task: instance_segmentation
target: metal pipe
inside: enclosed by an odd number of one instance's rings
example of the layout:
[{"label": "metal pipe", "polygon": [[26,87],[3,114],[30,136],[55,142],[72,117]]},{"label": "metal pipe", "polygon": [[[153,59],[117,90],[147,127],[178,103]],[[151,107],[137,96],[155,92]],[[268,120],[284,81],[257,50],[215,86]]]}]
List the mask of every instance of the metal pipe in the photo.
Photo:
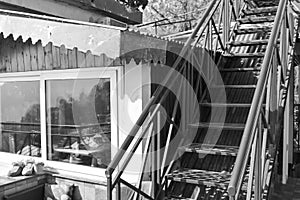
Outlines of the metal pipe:
[{"label": "metal pipe", "polygon": [[[151,107],[159,100],[159,96],[163,93],[164,89],[164,87],[170,80],[173,74],[172,72],[169,72],[160,87],[156,90],[145,107],[142,113],[133,127],[129,133],[127,137],[121,146],[119,151],[116,154],[106,170],[106,174],[108,175],[112,174],[115,169],[119,163],[123,156],[141,127],[143,124],[149,113]],[[190,48],[193,41],[193,40],[202,26],[206,19],[209,15],[211,11],[211,10],[215,5],[218,0],[212,0],[208,8],[203,16],[199,21],[193,32],[188,39],[178,57],[173,66],[176,68],[179,66],[181,59],[187,52]]]},{"label": "metal pipe", "polygon": [[261,115],[263,114],[260,114],[257,126],[257,133],[256,137],[257,137],[256,151],[255,166],[255,190],[254,194],[255,196],[255,200],[260,200],[261,198],[261,174],[262,169],[261,166],[261,154],[262,154],[261,150],[262,130],[262,122]]},{"label": "metal pipe", "polygon": [[228,188],[228,192],[229,196],[233,197],[237,193],[238,183],[240,178],[244,173],[242,170],[244,163],[247,162],[248,157],[247,154],[251,145],[248,141],[252,141],[252,131],[255,126],[257,122],[254,120],[259,113],[260,113],[258,109],[260,109],[262,103],[261,98],[264,98],[261,95],[265,89],[266,84],[270,69],[270,61],[271,61],[274,49],[277,44],[277,38],[280,30],[279,28],[282,22],[283,14],[286,8],[287,0],[281,0],[279,4],[271,34],[265,55],[263,62],[261,71],[260,75],[254,95],[253,99],[247,120],[239,150],[234,167],[231,179]]},{"label": "metal pipe", "polygon": [[229,37],[230,23],[230,18],[229,20],[230,14],[229,8],[230,6],[230,0],[224,0],[224,13],[223,18],[224,16],[223,25],[223,38],[225,46],[227,46],[227,42],[229,41]]},{"label": "metal pipe", "polygon": [[112,200],[112,179],[110,175],[107,175],[107,200]]}]

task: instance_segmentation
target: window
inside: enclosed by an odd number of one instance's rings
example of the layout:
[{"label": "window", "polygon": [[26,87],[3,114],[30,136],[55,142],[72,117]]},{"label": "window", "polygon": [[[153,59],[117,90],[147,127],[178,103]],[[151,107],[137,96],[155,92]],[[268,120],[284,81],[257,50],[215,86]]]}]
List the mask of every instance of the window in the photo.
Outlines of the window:
[{"label": "window", "polygon": [[73,69],[60,71],[28,72],[0,75],[0,122],[1,120],[0,150],[2,153],[8,153],[13,156],[15,154],[38,157],[52,165],[58,166],[64,169],[70,169],[69,164],[76,164],[76,169],[81,170],[80,166],[89,166],[96,170],[107,167],[111,160],[115,151],[112,147],[117,147],[118,136],[117,123],[117,117],[112,117],[112,113],[117,113],[116,77],[118,72],[116,68],[105,69],[105,71],[100,68],[92,69]]},{"label": "window", "polygon": [[53,80],[46,81],[46,106],[47,113],[46,117],[47,121],[48,159],[53,160],[74,163],[97,167],[106,168],[110,162],[111,158],[111,149],[110,106],[110,78],[101,78],[99,79],[85,79]]},{"label": "window", "polygon": [[41,157],[41,153],[40,148],[41,148],[40,131],[40,104],[39,100],[40,96],[39,91],[39,81],[21,81],[19,82],[0,82],[0,90],[1,94],[0,109],[1,110],[0,114],[1,128],[0,147],[1,151],[24,155],[35,156]]}]

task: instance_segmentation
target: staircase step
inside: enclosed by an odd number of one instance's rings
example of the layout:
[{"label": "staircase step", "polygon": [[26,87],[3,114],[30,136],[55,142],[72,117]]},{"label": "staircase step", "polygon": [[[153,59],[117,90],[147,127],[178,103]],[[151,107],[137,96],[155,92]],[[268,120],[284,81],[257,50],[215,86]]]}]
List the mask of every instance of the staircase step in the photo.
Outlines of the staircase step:
[{"label": "staircase step", "polygon": [[197,185],[200,185],[210,187],[216,187],[221,188],[225,190],[228,186],[230,180],[231,174],[227,172],[218,172],[202,170],[192,169],[184,169],[180,170],[176,170],[166,176],[167,179],[173,181],[177,182],[186,183]]},{"label": "staircase step", "polygon": [[265,53],[263,52],[260,52],[256,53],[224,53],[223,56],[226,57],[232,57],[247,58],[259,58],[264,57]]},{"label": "staircase step", "polygon": [[262,0],[258,1],[257,2],[258,6],[261,7],[267,7],[274,6],[278,6],[279,2],[278,0],[274,0],[266,1],[267,0],[261,1]]},{"label": "staircase step", "polygon": [[269,40],[268,39],[265,39],[261,40],[257,40],[241,41],[232,41],[227,43],[228,45],[235,46],[246,46],[261,45],[267,45]]},{"label": "staircase step", "polygon": [[223,87],[227,89],[227,88],[230,89],[255,89],[256,87],[256,85],[221,85],[219,86],[214,86],[211,88],[218,88]]},{"label": "staircase step", "polygon": [[258,68],[222,68],[218,70],[221,72],[242,72],[255,71],[259,71],[262,69]]},{"label": "staircase step", "polygon": [[187,200],[196,200],[193,198],[187,198],[173,195],[171,195],[166,199],[170,200],[168,199],[174,199]]},{"label": "staircase step", "polygon": [[276,13],[276,12],[278,8],[278,6],[270,6],[272,7],[267,7],[252,9],[243,11],[244,14],[247,15],[265,14],[268,13]]},{"label": "staircase step", "polygon": [[235,30],[235,33],[238,34],[249,34],[263,32],[271,32],[272,28],[273,27],[265,26],[263,27],[252,27],[242,28]]},{"label": "staircase step", "polygon": [[191,145],[180,147],[179,149],[184,151],[187,152],[193,152],[201,154],[222,155],[227,156],[237,156],[238,151],[239,147],[237,146],[230,146],[220,145],[202,144],[191,144]]},{"label": "staircase step", "polygon": [[250,109],[251,104],[249,103],[200,103],[200,106],[213,107],[238,107],[245,108],[249,107]]},{"label": "staircase step", "polygon": [[275,16],[264,16],[262,17],[247,17],[239,19],[237,21],[242,24],[252,24],[261,23],[270,22],[274,22],[275,18]]},{"label": "staircase step", "polygon": [[196,128],[211,128],[215,129],[232,130],[244,130],[245,126],[245,124],[231,123],[220,123],[204,122],[198,122],[200,123],[190,124],[191,127]]}]

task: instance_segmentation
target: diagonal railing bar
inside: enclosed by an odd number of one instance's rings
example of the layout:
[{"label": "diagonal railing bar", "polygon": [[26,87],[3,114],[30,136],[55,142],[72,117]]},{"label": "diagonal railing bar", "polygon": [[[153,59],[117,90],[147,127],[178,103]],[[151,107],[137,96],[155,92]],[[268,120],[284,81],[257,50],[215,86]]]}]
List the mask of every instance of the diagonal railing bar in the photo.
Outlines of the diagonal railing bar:
[{"label": "diagonal railing bar", "polygon": [[[232,6],[232,11],[234,19],[235,20],[237,20],[238,17],[236,13],[237,13],[233,0],[230,0],[231,8]],[[236,0],[236,1],[237,1],[238,0]]]},{"label": "diagonal railing bar", "polygon": [[138,193],[140,193],[144,197],[150,200],[154,200],[154,198],[153,198],[141,190],[137,188],[123,179],[120,179],[120,182],[129,188],[133,190]]},{"label": "diagonal railing bar", "polygon": [[[144,172],[144,171],[146,167],[146,161],[147,161],[150,149],[152,137],[148,137],[152,134],[153,128],[153,124],[150,129],[146,143],[146,147],[143,159],[141,171],[141,175],[139,176],[139,180],[137,181],[138,183],[138,189],[141,190]],[[140,196],[139,193],[135,193],[136,197],[135,199],[138,200]]]},{"label": "diagonal railing bar", "polygon": [[[279,37],[284,38],[286,37],[284,35],[288,28],[292,29],[295,27],[288,27],[288,23],[284,23],[285,18],[287,11],[288,0],[280,0],[277,10],[274,23],[266,50],[257,84],[246,123],[239,149],[228,188],[228,193],[231,200],[238,199],[240,190],[243,180],[250,153],[256,157],[255,166],[251,166],[251,170],[255,170],[256,176],[254,177],[255,181],[255,199],[262,199],[262,190],[264,189],[263,180],[266,175],[264,174],[266,163],[267,165],[266,152],[267,132],[262,130],[262,125],[267,126],[269,130],[269,123],[262,110],[262,106],[265,96],[266,90],[266,86],[270,76],[272,67],[279,67],[279,59],[285,56],[291,58],[290,52],[288,49],[278,56],[279,52],[277,46]],[[267,87],[271,90],[271,95],[273,95],[272,91],[277,90],[277,83],[273,81],[271,87]],[[290,44],[289,42],[291,34],[289,32],[289,36],[281,41],[283,45]],[[257,137],[259,144],[254,151],[253,147],[253,142]],[[277,76],[276,71],[272,73],[273,78]],[[251,194],[247,193],[247,199],[251,198]],[[278,82],[281,83],[281,79],[280,76]],[[281,70],[288,70],[282,67]],[[276,99],[276,104],[280,103]],[[247,192],[252,192],[249,188]],[[285,73],[278,72],[282,75]],[[274,103],[269,107],[274,106]],[[293,34],[292,39],[293,41],[294,36]],[[273,124],[277,122],[272,121]],[[249,171],[251,175],[253,172]],[[275,135],[277,133],[271,133]],[[252,189],[252,184],[250,186]],[[289,82],[288,78],[287,82]],[[261,173],[262,177],[260,177]]]},{"label": "diagonal railing bar", "polygon": [[212,24],[215,31],[217,35],[218,40],[222,50],[225,51],[225,47],[221,38],[219,31],[218,31],[215,23],[213,19],[212,22]]},{"label": "diagonal railing bar", "polygon": [[[185,44],[176,59],[172,67],[175,71],[169,71],[164,79],[154,92],[148,102],[145,106],[141,114],[127,136],[106,170],[107,184],[107,199],[111,200],[114,188],[117,187],[117,197],[121,197],[120,190],[120,183],[135,191],[136,195],[132,198],[140,198],[153,199],[151,196],[141,191],[141,183],[143,174],[139,177],[138,188],[122,179],[122,174],[131,160],[135,152],[144,139],[145,136],[152,123],[156,123],[154,119],[157,119],[157,128],[159,128],[159,118],[155,118],[159,113],[159,109],[165,102],[170,92],[165,86],[174,87],[179,73],[186,77],[192,86],[197,92],[202,93],[201,79],[197,80],[196,81],[194,72],[186,58],[192,57],[192,61],[194,61],[192,51],[199,47],[207,47],[210,55],[213,55],[213,49],[215,54],[218,49],[218,44],[222,50],[225,51],[227,41],[221,38],[221,27],[227,24],[223,22],[225,21],[230,24],[232,19],[227,16],[231,3],[232,9],[232,14],[236,15],[237,10],[235,10],[232,0],[212,0],[201,18],[194,29],[189,36]],[[154,196],[160,194],[156,191],[157,186],[156,185],[159,181],[161,187],[164,182],[165,180],[163,177],[171,170],[177,153],[172,152],[173,156],[169,166],[164,168],[160,171],[152,173],[157,177],[152,176],[154,187],[153,185]],[[166,117],[169,128],[168,135],[170,139],[174,131],[172,130],[180,129],[175,119],[177,112],[178,102],[175,101],[172,114],[172,118]],[[185,87],[183,87],[183,92],[179,94],[182,96],[184,104],[188,104],[186,97],[191,95],[189,91],[185,92]],[[190,121],[190,118],[195,118],[195,116],[185,116],[185,113],[181,113],[184,122]],[[162,162],[159,160],[153,162],[159,164],[165,163],[168,152],[168,147],[165,148],[167,149]],[[219,7],[221,7],[219,15],[218,28],[214,19]],[[159,140],[159,138],[153,136],[154,131],[151,131],[148,137],[154,137],[151,141],[155,140]],[[203,39],[205,31],[206,32],[203,46],[199,45],[200,40]],[[195,105],[187,105],[189,111]],[[144,155],[143,163],[147,160],[147,156]],[[212,73],[213,69],[209,69],[208,73]],[[228,8],[227,12],[223,12],[225,8]],[[145,165],[142,166],[142,172],[145,168]],[[158,188],[160,193],[163,187]],[[230,26],[225,30],[230,31]],[[179,146],[184,142],[181,140]],[[145,151],[148,156],[148,149]],[[160,159],[160,155],[155,159]],[[223,36],[224,34],[224,26],[223,28]],[[186,127],[185,123],[182,127]],[[198,62],[198,59],[194,59]]]},{"label": "diagonal railing bar", "polygon": [[[203,36],[203,34],[206,28],[209,23],[210,19],[212,18],[216,11],[218,7],[222,1],[218,0],[219,1],[213,1],[210,3],[215,3],[209,7],[209,12],[207,12],[207,15],[205,15],[202,17],[200,23],[201,21],[201,26],[200,26],[198,31],[197,32],[195,35],[195,37],[198,33],[197,39],[195,41],[193,46],[197,46],[195,45],[198,44],[200,40]],[[200,29],[202,26],[202,30],[200,30]]]}]

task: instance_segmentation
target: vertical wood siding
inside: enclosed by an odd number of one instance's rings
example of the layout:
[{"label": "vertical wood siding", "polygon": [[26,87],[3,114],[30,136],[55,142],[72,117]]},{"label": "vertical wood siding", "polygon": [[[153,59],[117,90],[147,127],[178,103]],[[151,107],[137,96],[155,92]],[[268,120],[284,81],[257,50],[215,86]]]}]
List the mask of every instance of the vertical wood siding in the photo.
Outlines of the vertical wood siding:
[{"label": "vertical wood siding", "polygon": [[12,35],[5,38],[0,34],[0,73],[9,72],[22,72],[26,71],[49,70],[65,69],[82,68],[101,67],[112,66],[116,66],[121,65],[120,61],[115,61],[104,54],[98,55],[93,55],[91,51],[85,52],[80,51],[76,48],[72,49],[66,49],[64,45],[60,46],[55,46],[54,47],[52,43],[48,43],[46,46],[42,46],[41,40],[34,44],[33,45],[30,39],[24,42],[20,36],[15,42]]}]

